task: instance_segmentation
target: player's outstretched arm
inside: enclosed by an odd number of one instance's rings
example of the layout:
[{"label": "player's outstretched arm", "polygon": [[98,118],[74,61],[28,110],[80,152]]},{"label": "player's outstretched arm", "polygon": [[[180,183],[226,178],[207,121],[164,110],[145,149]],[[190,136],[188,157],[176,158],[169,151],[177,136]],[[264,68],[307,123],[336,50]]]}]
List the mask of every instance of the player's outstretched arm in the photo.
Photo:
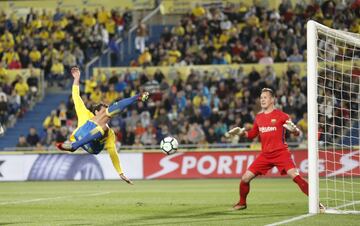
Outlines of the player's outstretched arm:
[{"label": "player's outstretched arm", "polygon": [[243,136],[245,135],[246,137],[247,133],[246,135],[247,131],[246,133],[245,128],[236,127],[232,129],[225,133],[225,137],[230,138],[228,137],[232,137],[236,135]]},{"label": "player's outstretched arm", "polygon": [[300,131],[296,125],[290,120],[287,120],[283,126],[285,128],[296,136],[300,135]]},{"label": "player's outstretched arm", "polygon": [[109,154],[114,167],[121,179],[128,183],[129,184],[133,185],[132,181],[124,175],[121,165],[118,153],[117,154],[115,143],[115,135],[113,131],[114,130],[109,129],[107,139],[106,137],[105,144],[105,148],[108,152]]}]

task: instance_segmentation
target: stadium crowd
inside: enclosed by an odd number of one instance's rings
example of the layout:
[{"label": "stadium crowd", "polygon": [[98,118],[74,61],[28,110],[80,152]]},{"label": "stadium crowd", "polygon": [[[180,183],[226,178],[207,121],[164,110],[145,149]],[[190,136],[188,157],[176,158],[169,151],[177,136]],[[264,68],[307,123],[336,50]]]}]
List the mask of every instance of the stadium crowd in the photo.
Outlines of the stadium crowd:
[{"label": "stadium crowd", "polygon": [[54,12],[48,11],[45,9],[41,12],[31,9],[25,17],[17,17],[15,13],[10,14],[0,10],[0,116],[0,124],[7,126],[13,124],[16,118],[24,113],[32,103],[30,100],[33,92],[29,88],[33,87],[37,88],[39,85],[35,77],[31,77],[28,81],[22,81],[19,77],[14,80],[9,78],[7,71],[14,69],[28,69],[37,68],[42,69],[49,86],[55,85],[64,86],[68,79],[70,78],[67,72],[71,66],[76,65],[82,66],[95,55],[100,54],[101,50],[110,45],[125,30],[127,30],[132,22],[132,14],[128,9],[122,14],[117,10],[113,9],[110,11],[103,7],[95,12],[90,12],[85,9],[80,13],[73,11],[63,11],[57,8]]},{"label": "stadium crowd", "polygon": [[[4,79],[0,79],[0,123],[4,128],[13,126],[16,121],[16,118],[20,117],[34,105],[36,100],[39,96],[39,81],[38,76],[35,75],[33,70],[30,69],[30,76],[26,80],[19,74],[9,83]],[[5,73],[0,67],[0,73]]]},{"label": "stadium crowd", "polygon": [[[118,145],[132,145],[137,146],[158,144],[163,137],[170,134],[178,138],[180,144],[247,143],[247,139],[236,137],[232,140],[226,140],[223,135],[230,128],[237,126],[249,128],[260,108],[258,96],[262,87],[271,87],[276,91],[277,107],[288,113],[304,133],[299,138],[288,135],[288,141],[300,141],[307,137],[306,94],[306,77],[300,77],[300,69],[295,66],[289,66],[282,75],[276,74],[271,65],[274,62],[291,62],[306,61],[305,21],[310,17],[330,26],[359,33],[359,7],[337,4],[332,1],[326,1],[321,5],[312,4],[291,6],[290,1],[284,0],[277,11],[260,8],[255,6],[248,8],[242,5],[237,9],[230,7],[220,10],[216,8],[207,9],[197,5],[190,15],[184,16],[179,23],[170,30],[165,30],[158,43],[152,43],[145,48],[134,65],[182,65],[205,64],[258,63],[270,64],[261,72],[255,68],[249,73],[245,73],[240,65],[236,73],[227,78],[219,77],[212,71],[201,71],[191,70],[185,82],[178,78],[173,81],[168,81],[159,69],[155,74],[148,74],[144,71],[140,72],[128,71],[124,73],[98,71],[97,75],[84,82],[82,98],[87,106],[103,101],[108,104],[118,99],[130,96],[144,89],[152,91],[151,101],[147,104],[138,103],[130,108],[119,117],[112,119],[110,125],[116,132]],[[70,96],[68,102],[63,103],[46,118],[43,124],[44,131],[30,131],[27,137],[23,136],[19,138],[19,146],[53,146],[55,142],[64,142],[77,126],[76,113]],[[337,123],[342,123],[335,119],[342,117],[343,111],[336,111],[329,117]],[[335,106],[344,106],[347,104],[340,102]],[[320,130],[319,139],[325,139]],[[321,100],[326,102],[327,98]]]},{"label": "stadium crowd", "polygon": [[[271,66],[267,66],[264,70],[258,71],[254,68],[250,73],[245,74],[241,66],[235,74],[227,78],[221,78],[213,71],[202,71],[192,70],[185,81],[177,79],[169,83],[164,74],[159,70],[154,74],[148,74],[144,72],[134,72],[118,73],[114,71],[108,74],[100,70],[98,74],[83,83],[82,99],[89,108],[93,105],[102,101],[108,104],[118,99],[128,97],[144,89],[152,92],[151,101],[146,104],[140,102],[132,106],[119,117],[114,117],[109,125],[115,130],[119,144],[137,146],[158,144],[163,137],[170,134],[178,138],[179,142],[183,144],[197,144],[234,143],[249,142],[245,139],[226,140],[223,135],[230,128],[236,126],[243,126],[250,128],[255,115],[260,109],[259,98],[253,98],[259,96],[262,87],[271,87],[275,90],[278,97],[278,107],[290,114],[293,119],[306,134],[307,119],[303,117],[306,112],[306,77],[300,77],[299,67],[291,66],[285,71],[283,76],[277,76]],[[44,130],[43,134],[36,145],[52,146],[56,142],[64,142],[76,127],[77,123],[74,105],[70,96],[68,102],[63,103],[46,118],[43,124]],[[289,137],[291,141],[300,141],[305,135],[300,138]]]},{"label": "stadium crowd", "polygon": [[177,25],[165,29],[158,43],[148,43],[138,58],[132,62],[132,65],[152,65],[156,66],[175,65],[198,65],[244,63],[256,63],[271,64],[275,62],[299,62],[306,61],[306,23],[310,18],[335,29],[347,30],[356,33],[360,33],[360,4],[356,1],[340,1],[326,0],[320,5],[315,1],[297,1],[297,5],[293,5],[291,0],[283,0],[278,9],[271,9],[260,7],[255,5],[248,7],[240,1],[238,6],[230,5],[223,9],[219,7],[207,8],[197,5],[190,14],[183,16]]},{"label": "stadium crowd", "polygon": [[0,11],[0,58],[2,63],[0,69],[14,69],[27,68],[30,66],[44,70],[46,78],[51,85],[55,83],[63,87],[63,81],[68,78],[67,72],[70,66],[77,65],[82,66],[93,57],[101,53],[102,50],[107,47],[125,30],[127,30],[132,22],[132,13],[128,10],[121,14],[119,10],[115,9],[109,10],[104,7],[93,12],[91,12],[85,9],[80,13],[71,10],[65,11],[58,8],[53,12],[45,9],[41,12],[31,9],[26,17],[17,17],[15,13],[7,14],[3,11]]}]

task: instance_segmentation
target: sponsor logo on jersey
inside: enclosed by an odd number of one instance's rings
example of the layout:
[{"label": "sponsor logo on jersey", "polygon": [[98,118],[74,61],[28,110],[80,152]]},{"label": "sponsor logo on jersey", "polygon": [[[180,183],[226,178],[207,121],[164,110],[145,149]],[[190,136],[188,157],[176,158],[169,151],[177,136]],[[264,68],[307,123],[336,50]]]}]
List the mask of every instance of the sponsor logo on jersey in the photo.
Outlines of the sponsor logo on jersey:
[{"label": "sponsor logo on jersey", "polygon": [[265,127],[259,127],[259,131],[262,133],[272,132],[277,130],[276,127],[272,127],[269,126]]}]

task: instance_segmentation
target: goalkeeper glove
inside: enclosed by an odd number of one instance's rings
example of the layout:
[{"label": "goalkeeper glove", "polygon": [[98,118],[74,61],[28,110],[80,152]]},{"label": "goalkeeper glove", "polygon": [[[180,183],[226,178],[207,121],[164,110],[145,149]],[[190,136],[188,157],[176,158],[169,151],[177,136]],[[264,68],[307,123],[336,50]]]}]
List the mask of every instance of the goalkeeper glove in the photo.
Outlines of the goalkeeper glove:
[{"label": "goalkeeper glove", "polygon": [[228,137],[237,135],[242,136],[244,134],[245,130],[245,128],[236,127],[232,129],[225,133],[225,137],[229,138]]},{"label": "goalkeeper glove", "polygon": [[292,133],[296,134],[294,135],[298,135],[300,134],[300,130],[297,127],[291,120],[287,120],[283,126],[285,128]]}]

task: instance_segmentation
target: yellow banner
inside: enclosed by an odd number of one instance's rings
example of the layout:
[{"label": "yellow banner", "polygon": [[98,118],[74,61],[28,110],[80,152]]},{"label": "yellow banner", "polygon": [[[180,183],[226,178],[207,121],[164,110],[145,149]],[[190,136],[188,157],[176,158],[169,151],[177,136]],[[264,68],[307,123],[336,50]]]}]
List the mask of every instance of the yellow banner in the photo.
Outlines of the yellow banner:
[{"label": "yellow banner", "polygon": [[[190,13],[193,8],[198,4],[204,7],[225,7],[232,3],[236,8],[241,3],[245,4],[246,6],[250,6],[255,5],[267,8],[268,9],[275,9],[277,10],[282,0],[270,0],[272,1],[266,0],[199,0],[195,1],[191,0],[163,0],[161,7],[161,14],[183,14]],[[294,7],[296,3],[296,0],[291,0]],[[309,0],[304,1],[309,2]]]},{"label": "yellow banner", "polygon": [[26,15],[31,7],[37,10],[41,13],[41,9],[47,9],[50,11],[54,11],[58,7],[64,10],[83,11],[81,10],[85,9],[92,11],[96,9],[99,9],[103,6],[108,9],[118,8],[123,10],[127,8],[131,10],[147,10],[154,9],[155,5],[154,0],[100,0],[102,1],[96,0],[34,0],[30,1],[22,0],[17,1],[0,1],[0,9],[7,11],[15,12],[20,15]]},{"label": "yellow banner", "polygon": [[183,14],[190,13],[193,8],[198,4],[204,7],[217,6],[222,6],[224,7],[229,4],[233,4],[237,5],[241,2],[245,3],[247,5],[252,5],[252,0],[221,0],[223,1],[215,0],[199,0],[195,1],[191,0],[163,0],[162,2],[161,9],[161,13],[164,14]]},{"label": "yellow banner", "polygon": [[[104,73],[109,76],[114,73],[119,74],[123,74],[128,71],[133,72],[145,72],[146,74],[153,75],[158,68],[161,71],[169,81],[171,81],[179,77],[184,81],[193,69],[198,72],[202,75],[207,72],[210,75],[215,77],[219,79],[237,76],[239,74],[238,70],[242,70],[246,75],[251,72],[255,68],[259,72],[263,71],[268,65],[256,64],[233,64],[231,65],[208,65],[186,66],[175,66],[153,67],[123,67],[101,68],[94,68],[93,74],[96,76],[100,73],[98,72]],[[300,76],[306,76],[306,62],[300,63],[276,63],[270,66],[277,76],[280,77],[284,76],[289,67],[293,68],[294,70],[298,72]]]}]

